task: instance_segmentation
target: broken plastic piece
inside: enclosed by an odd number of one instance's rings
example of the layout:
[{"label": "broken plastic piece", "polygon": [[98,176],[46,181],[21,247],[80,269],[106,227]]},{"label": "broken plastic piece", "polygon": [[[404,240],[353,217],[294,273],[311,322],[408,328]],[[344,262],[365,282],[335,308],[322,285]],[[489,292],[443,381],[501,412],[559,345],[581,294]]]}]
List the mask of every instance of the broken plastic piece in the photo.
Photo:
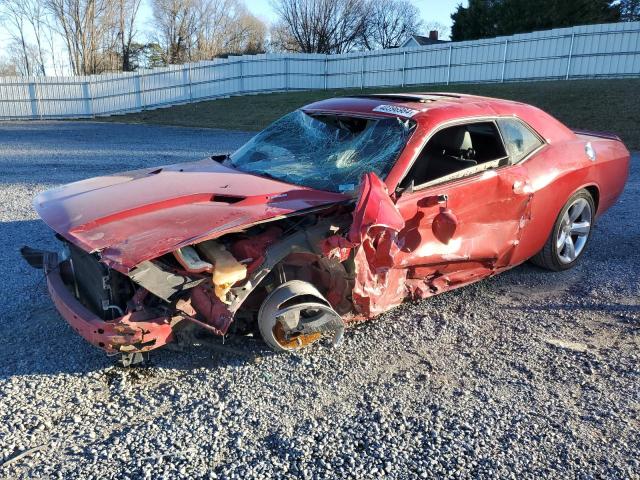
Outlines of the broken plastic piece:
[{"label": "broken plastic piece", "polygon": [[198,245],[198,247],[205,257],[213,263],[212,281],[215,287],[214,291],[216,296],[225,303],[231,303],[226,298],[228,292],[235,283],[245,278],[247,274],[247,266],[241,263],[223,246],[215,241],[207,241]]}]

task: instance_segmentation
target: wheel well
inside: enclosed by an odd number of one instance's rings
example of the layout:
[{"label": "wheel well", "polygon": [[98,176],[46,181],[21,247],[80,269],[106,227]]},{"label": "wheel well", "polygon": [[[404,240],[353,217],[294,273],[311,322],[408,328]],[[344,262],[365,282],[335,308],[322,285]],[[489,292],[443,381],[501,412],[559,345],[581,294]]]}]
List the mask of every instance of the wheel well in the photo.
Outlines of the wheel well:
[{"label": "wheel well", "polygon": [[592,196],[594,203],[596,213],[598,211],[599,199],[599,192],[598,188],[594,185],[593,185],[585,187],[585,188],[590,194]]}]

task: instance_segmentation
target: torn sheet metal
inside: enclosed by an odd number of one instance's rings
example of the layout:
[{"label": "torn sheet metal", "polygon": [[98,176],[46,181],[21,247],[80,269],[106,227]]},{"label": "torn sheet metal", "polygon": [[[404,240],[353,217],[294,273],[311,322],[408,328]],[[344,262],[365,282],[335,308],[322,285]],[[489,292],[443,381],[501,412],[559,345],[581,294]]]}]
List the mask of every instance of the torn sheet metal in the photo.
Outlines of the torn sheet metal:
[{"label": "torn sheet metal", "polygon": [[394,268],[395,258],[401,247],[398,241],[398,234],[405,226],[404,220],[392,201],[384,184],[374,173],[368,173],[363,179],[359,200],[353,215],[353,221],[349,234],[349,240],[357,245],[354,256],[356,275],[353,296],[354,306],[367,317],[376,315],[400,304],[406,295],[404,283],[406,270]]},{"label": "torn sheet metal", "polygon": [[[362,184],[360,196],[349,235],[349,239],[355,250],[356,280],[353,292],[354,305],[365,316],[374,316],[398,305],[406,298],[425,298],[438,293],[465,285],[509,267],[523,230],[527,225],[531,215],[532,189],[515,173],[499,175],[491,173],[473,183],[461,183],[458,188],[449,189],[449,195],[443,198],[428,191],[412,193],[394,204],[389,195],[383,182],[373,174],[367,175]],[[477,198],[491,199],[487,208],[477,209]],[[331,242],[334,248],[328,252],[338,252],[339,242],[334,238]]]},{"label": "torn sheet metal", "polygon": [[165,315],[156,315],[152,310],[127,311],[123,316],[112,321],[105,321],[89,310],[78,300],[74,296],[64,283],[59,266],[57,254],[50,252],[44,252],[43,263],[49,293],[58,311],[71,327],[90,343],[110,353],[146,352],[164,345],[174,340],[171,325],[171,318]]}]

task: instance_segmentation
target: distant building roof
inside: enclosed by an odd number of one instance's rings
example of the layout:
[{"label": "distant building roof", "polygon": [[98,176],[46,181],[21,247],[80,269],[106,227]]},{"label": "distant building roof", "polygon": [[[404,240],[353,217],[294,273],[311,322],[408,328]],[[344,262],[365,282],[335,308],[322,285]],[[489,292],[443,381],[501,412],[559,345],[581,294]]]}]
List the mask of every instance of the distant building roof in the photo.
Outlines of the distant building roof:
[{"label": "distant building roof", "polygon": [[429,32],[429,36],[413,35],[406,40],[400,47],[416,47],[435,44],[446,43],[447,41],[438,39],[438,32],[434,30]]}]

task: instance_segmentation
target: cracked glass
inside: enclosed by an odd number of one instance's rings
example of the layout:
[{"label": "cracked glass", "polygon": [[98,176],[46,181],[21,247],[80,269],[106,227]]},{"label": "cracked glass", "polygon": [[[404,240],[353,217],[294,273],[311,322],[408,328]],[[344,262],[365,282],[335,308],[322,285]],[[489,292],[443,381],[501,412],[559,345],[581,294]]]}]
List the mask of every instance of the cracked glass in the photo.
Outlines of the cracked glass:
[{"label": "cracked glass", "polygon": [[357,189],[364,173],[373,172],[382,179],[386,177],[404,147],[415,127],[414,120],[387,117],[367,118],[340,115],[310,114],[298,109],[276,121],[231,155],[226,164],[244,172],[265,176],[289,183],[326,191],[350,193]]}]

